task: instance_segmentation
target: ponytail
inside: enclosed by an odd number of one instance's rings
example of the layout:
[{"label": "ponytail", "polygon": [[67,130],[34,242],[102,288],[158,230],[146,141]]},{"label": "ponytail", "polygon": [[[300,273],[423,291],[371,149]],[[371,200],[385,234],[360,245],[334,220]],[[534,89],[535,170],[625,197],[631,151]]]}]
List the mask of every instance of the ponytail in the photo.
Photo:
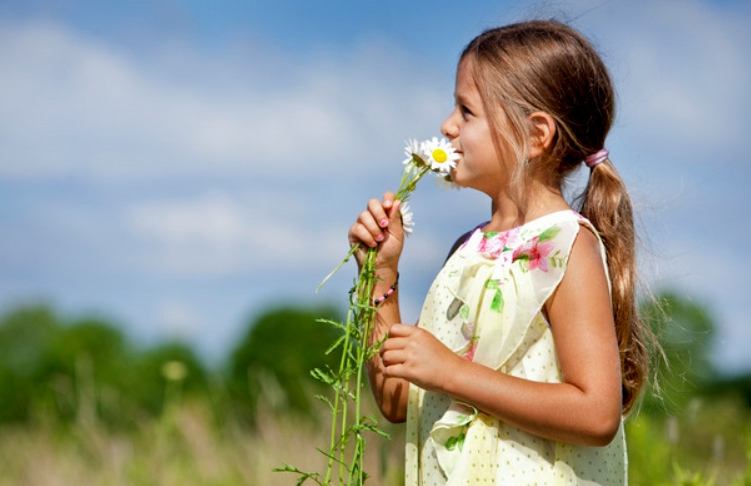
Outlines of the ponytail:
[{"label": "ponytail", "polygon": [[646,340],[652,335],[637,311],[636,292],[635,292],[637,276],[636,263],[636,239],[632,205],[624,183],[609,159],[592,167],[587,187],[582,195],[580,213],[592,222],[597,229],[606,249],[608,269],[612,286],[611,296],[616,330],[619,346],[622,376],[624,415],[628,413],[638,397],[648,374],[649,357]]}]

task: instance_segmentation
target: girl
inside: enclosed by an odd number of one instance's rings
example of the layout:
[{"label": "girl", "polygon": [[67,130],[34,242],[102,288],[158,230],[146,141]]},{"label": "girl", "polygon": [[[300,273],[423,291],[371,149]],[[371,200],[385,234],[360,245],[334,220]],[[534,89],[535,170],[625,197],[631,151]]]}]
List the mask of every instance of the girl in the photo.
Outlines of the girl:
[{"label": "girl", "polygon": [[[451,175],[458,185],[482,191],[491,198],[491,219],[460,238],[429,291],[417,326],[401,324],[398,301],[398,266],[403,240],[398,201],[388,192],[381,201],[372,199],[348,232],[350,243],[379,248],[376,274],[380,279],[374,294],[381,297],[371,342],[384,341],[380,350],[368,363],[370,383],[381,412],[392,422],[407,421],[406,484],[626,484],[626,455],[622,419],[636,400],[645,377],[647,358],[642,338],[644,330],[635,309],[635,255],[632,210],[626,190],[603,146],[614,117],[614,93],[606,67],[587,41],[573,29],[555,21],[532,21],[490,30],[475,38],[462,53],[456,76],[455,109],[440,127],[461,157]],[[578,214],[572,210],[560,191],[564,180],[584,161],[591,171]]]}]

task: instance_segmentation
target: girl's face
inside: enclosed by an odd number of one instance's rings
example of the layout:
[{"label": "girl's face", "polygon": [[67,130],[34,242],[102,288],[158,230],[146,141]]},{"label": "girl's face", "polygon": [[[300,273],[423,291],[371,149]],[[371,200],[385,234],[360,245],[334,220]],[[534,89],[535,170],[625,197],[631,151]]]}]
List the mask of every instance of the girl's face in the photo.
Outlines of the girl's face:
[{"label": "girl's face", "polygon": [[453,180],[460,186],[469,187],[482,191],[493,197],[497,196],[500,190],[508,185],[509,175],[505,161],[500,160],[492,140],[490,123],[472,74],[473,64],[471,57],[466,57],[460,63],[457,71],[455,93],[455,108],[441,126],[441,132],[450,140],[460,157],[452,174]]}]

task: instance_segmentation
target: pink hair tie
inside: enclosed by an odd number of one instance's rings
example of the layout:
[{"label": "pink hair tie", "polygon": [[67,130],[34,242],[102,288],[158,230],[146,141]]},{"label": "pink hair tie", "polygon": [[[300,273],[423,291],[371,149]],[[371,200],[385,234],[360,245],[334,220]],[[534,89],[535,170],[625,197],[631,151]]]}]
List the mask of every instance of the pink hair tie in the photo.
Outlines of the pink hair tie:
[{"label": "pink hair tie", "polygon": [[608,159],[609,155],[609,151],[604,148],[591,155],[587,156],[584,160],[585,164],[590,168],[594,168],[597,165]]}]

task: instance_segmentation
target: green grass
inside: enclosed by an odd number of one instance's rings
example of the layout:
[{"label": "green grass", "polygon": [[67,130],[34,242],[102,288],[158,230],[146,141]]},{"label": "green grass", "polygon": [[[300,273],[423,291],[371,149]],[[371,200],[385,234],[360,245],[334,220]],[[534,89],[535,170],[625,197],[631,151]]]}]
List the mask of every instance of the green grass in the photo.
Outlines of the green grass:
[{"label": "green grass", "polygon": [[627,421],[627,436],[629,455],[629,484],[637,486],[683,485],[723,485],[744,486],[751,485],[751,465],[749,458],[751,451],[751,415],[748,409],[739,402],[729,399],[710,401],[699,398],[693,398],[686,409],[678,415],[657,417],[646,414],[638,414]]},{"label": "green grass", "polygon": [[[94,420],[65,424],[53,423],[40,416],[30,425],[0,427],[0,486],[44,486],[195,485],[222,486],[246,485],[270,486],[295,484],[296,480],[292,475],[272,471],[286,462],[312,470],[323,470],[326,466],[325,457],[316,451],[316,447],[325,447],[328,433],[325,427],[291,417],[280,417],[265,411],[259,419],[258,427],[252,430],[232,421],[218,422],[207,403],[197,401],[172,407],[159,419],[141,421],[138,426],[129,430],[113,430]],[[393,443],[373,438],[365,462],[373,484],[397,485],[401,472],[403,438]]]},{"label": "green grass", "polygon": [[[325,422],[315,426],[308,421],[272,414],[267,407],[259,414],[257,428],[251,429],[231,420],[218,420],[208,401],[198,400],[170,406],[160,418],[139,421],[137,426],[126,430],[113,430],[93,418],[68,424],[56,423],[39,413],[30,425],[0,427],[0,486],[146,485],[271,486],[296,484],[295,475],[273,472],[273,468],[289,463],[306,470],[325,470],[326,460],[315,448],[326,448],[328,432]],[[643,413],[630,418],[627,424],[630,459],[630,484],[637,486],[686,485],[751,486],[751,469],[748,455],[751,451],[749,411],[742,405],[728,400],[712,402],[695,399],[684,413],[674,418],[659,418]],[[394,438],[389,442],[374,436],[369,438],[365,467],[370,476],[368,484],[390,486],[401,485],[404,437],[402,426],[387,426]]]}]

